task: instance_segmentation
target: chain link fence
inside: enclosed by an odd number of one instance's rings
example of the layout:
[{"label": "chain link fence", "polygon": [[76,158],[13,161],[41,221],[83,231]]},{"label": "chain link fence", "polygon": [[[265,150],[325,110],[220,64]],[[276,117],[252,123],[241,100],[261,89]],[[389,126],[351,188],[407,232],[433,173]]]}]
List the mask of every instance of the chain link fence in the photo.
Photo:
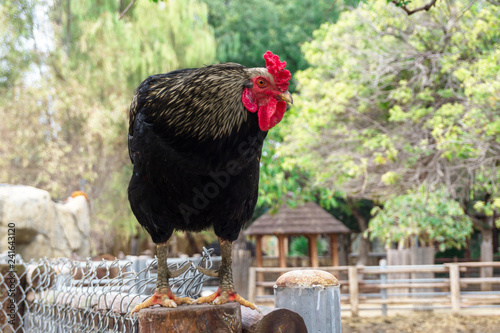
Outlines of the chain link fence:
[{"label": "chain link fence", "polygon": [[[131,314],[133,308],[153,294],[156,282],[157,260],[145,257],[132,257],[127,260],[102,261],[96,262],[89,260],[85,262],[75,261],[66,258],[37,260],[24,263],[20,257],[16,257],[14,270],[8,257],[0,258],[0,330],[5,333],[16,332],[30,333],[41,332],[45,333],[90,332],[138,332],[138,323],[137,314]],[[209,278],[197,271],[195,265],[211,268],[214,263],[213,250],[204,249],[201,257],[190,259],[191,267],[179,277],[170,280],[172,290],[176,295],[197,298],[201,291],[204,283]],[[170,269],[174,269],[183,265],[187,260],[168,259]]]}]

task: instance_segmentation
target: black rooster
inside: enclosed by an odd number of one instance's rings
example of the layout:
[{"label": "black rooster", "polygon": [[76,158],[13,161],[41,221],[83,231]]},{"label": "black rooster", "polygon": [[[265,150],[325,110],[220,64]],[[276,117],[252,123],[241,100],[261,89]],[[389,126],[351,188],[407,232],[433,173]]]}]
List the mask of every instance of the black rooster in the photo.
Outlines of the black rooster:
[{"label": "black rooster", "polygon": [[222,254],[222,262],[219,270],[215,272],[197,268],[205,274],[220,277],[220,288],[211,296],[199,298],[196,303],[210,302],[217,305],[233,300],[255,309],[255,305],[242,298],[234,291],[231,268],[231,243],[236,240],[242,227],[252,216],[258,195],[259,170],[262,146],[268,130],[280,122],[287,107],[287,102],[293,103],[288,87],[291,74],[277,56],[268,51],[265,55],[266,68],[249,68],[233,63],[218,64],[196,69],[184,69],[149,77],[138,86],[130,108],[129,139],[129,152],[134,168],[128,190],[129,199],[132,210],[139,222],[149,233],[157,245],[158,265],[158,276],[155,294],[145,302],[137,306],[134,311],[157,304],[167,307],[175,307],[179,304],[195,302],[189,298],[180,298],[172,295],[168,279],[183,273],[189,264],[175,272],[168,271],[166,262],[166,243],[175,230],[198,231],[212,227],[220,242]]}]

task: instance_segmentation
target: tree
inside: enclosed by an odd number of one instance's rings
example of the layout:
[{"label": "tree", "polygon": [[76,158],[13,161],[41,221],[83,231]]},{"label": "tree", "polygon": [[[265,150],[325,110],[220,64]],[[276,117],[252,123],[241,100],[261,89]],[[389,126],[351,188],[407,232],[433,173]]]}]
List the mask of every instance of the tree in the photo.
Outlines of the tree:
[{"label": "tree", "polygon": [[485,198],[492,204],[499,195],[498,188],[500,157],[500,118],[497,113],[500,106],[500,52],[498,48],[500,17],[500,7],[482,1],[466,4],[459,2],[438,2],[433,10],[424,15],[414,15],[409,17],[394,6],[387,6],[384,0],[362,5],[352,12],[344,12],[336,24],[326,24],[314,33],[314,41],[304,44],[303,51],[311,67],[296,75],[301,99],[297,98],[299,109],[285,134],[285,142],[280,151],[288,156],[289,163],[294,163],[316,175],[317,183],[340,191],[353,198],[368,198],[383,202],[426,184],[430,186],[445,186],[452,199],[458,199],[479,228],[491,230],[492,222],[481,225],[469,203]]},{"label": "tree", "polygon": [[300,45],[312,37],[312,32],[325,22],[336,22],[339,11],[333,1],[327,0],[288,1],[282,0],[235,0],[231,1],[219,0],[206,0],[209,10],[209,22],[215,29],[215,35],[217,42],[217,59],[222,62],[237,62],[249,67],[262,67],[262,56],[267,50],[271,50],[287,61],[287,68],[293,73],[300,69],[304,69],[308,66],[300,50]]},{"label": "tree", "polygon": [[10,86],[20,78],[23,71],[27,69],[32,62],[36,60],[35,43],[33,43],[34,19],[35,15],[34,8],[34,1],[26,0],[12,1],[2,2],[0,9],[0,89],[4,89]]},{"label": "tree", "polygon": [[439,248],[442,252],[448,248],[460,248],[466,245],[467,240],[472,231],[472,222],[458,202],[449,198],[448,192],[444,189],[429,191],[425,187],[421,187],[417,191],[392,198],[386,201],[383,208],[377,206],[371,211],[374,216],[370,222],[370,239],[376,238],[386,243],[386,247],[390,248],[391,243],[405,244],[407,247],[418,242],[420,246],[432,246],[439,243]]}]

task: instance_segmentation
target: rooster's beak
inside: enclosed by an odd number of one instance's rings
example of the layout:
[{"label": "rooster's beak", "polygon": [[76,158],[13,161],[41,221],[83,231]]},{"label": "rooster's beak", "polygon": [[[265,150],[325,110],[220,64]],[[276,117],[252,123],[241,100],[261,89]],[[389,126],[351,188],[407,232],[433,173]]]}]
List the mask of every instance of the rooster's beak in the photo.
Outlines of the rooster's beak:
[{"label": "rooster's beak", "polygon": [[278,100],[281,100],[286,102],[290,104],[293,104],[293,100],[292,95],[288,92],[290,91],[287,91],[283,93],[277,96],[276,96]]}]

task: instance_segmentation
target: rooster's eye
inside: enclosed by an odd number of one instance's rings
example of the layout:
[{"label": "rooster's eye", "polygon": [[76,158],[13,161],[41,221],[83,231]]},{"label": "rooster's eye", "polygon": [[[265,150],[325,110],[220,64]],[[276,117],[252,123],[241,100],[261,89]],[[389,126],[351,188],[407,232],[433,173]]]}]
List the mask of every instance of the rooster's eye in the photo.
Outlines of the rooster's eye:
[{"label": "rooster's eye", "polygon": [[259,79],[258,81],[257,79],[257,85],[260,87],[264,87],[266,83],[265,82],[263,79]]}]

